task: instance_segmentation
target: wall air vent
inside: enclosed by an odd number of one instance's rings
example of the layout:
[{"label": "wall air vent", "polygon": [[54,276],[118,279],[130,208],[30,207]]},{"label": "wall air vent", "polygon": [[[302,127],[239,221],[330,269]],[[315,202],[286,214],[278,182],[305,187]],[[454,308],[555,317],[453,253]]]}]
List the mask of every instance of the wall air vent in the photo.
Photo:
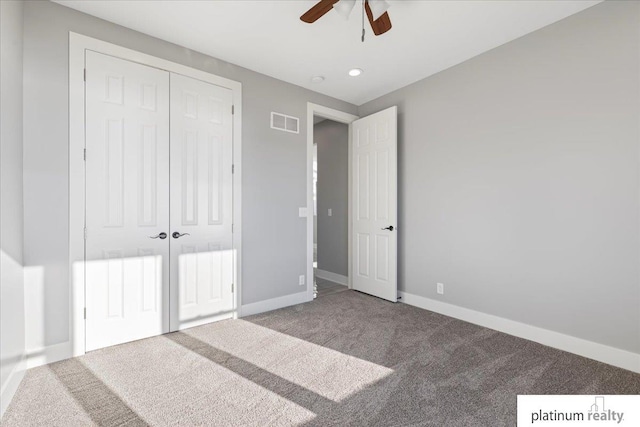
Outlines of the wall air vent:
[{"label": "wall air vent", "polygon": [[281,113],[271,112],[271,128],[274,129],[292,133],[299,133],[299,120],[298,118],[282,114]]}]

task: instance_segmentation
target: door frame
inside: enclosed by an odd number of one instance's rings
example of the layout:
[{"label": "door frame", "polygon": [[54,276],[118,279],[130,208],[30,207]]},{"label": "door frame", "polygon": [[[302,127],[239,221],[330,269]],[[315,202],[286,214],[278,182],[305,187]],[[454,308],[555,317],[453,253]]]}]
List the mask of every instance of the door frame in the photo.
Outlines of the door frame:
[{"label": "door frame", "polygon": [[307,104],[307,276],[307,296],[309,300],[313,300],[314,285],[313,254],[314,247],[313,239],[314,229],[313,225],[314,221],[313,188],[313,150],[314,128],[314,116],[318,116],[348,125],[348,165],[349,170],[348,177],[348,279],[348,288],[351,289],[352,285],[352,216],[351,202],[352,196],[352,178],[350,173],[352,154],[352,128],[351,123],[360,118],[355,115],[320,105],[309,102]]},{"label": "door frame", "polygon": [[85,355],[86,328],[85,321],[85,278],[84,274],[85,250],[85,193],[86,189],[84,152],[85,148],[85,51],[89,50],[196,79],[232,90],[234,111],[232,132],[233,156],[233,239],[234,261],[234,318],[239,317],[241,304],[242,240],[241,209],[242,169],[241,165],[242,97],[242,84],[213,74],[73,32],[69,32],[69,243],[70,307],[69,328],[72,356]]}]

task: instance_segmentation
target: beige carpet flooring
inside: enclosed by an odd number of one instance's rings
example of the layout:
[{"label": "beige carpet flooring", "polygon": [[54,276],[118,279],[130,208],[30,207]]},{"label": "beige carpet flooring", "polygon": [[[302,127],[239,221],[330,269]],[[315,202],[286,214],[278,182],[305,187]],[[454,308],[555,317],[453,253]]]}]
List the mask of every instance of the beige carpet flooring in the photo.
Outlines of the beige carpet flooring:
[{"label": "beige carpet flooring", "polygon": [[352,291],[329,294],[312,302],[239,320],[226,321],[96,351],[80,357],[29,370],[2,420],[2,426],[197,426],[515,426],[516,394],[640,394],[640,375],[420,309],[384,301]]}]

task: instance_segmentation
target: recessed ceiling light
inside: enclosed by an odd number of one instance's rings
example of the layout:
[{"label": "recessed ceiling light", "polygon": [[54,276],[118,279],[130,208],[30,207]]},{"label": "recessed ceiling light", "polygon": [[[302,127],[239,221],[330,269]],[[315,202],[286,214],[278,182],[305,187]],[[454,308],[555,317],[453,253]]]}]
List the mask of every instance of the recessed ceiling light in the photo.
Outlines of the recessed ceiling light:
[{"label": "recessed ceiling light", "polygon": [[314,83],[320,83],[324,81],[326,79],[322,76],[315,76],[311,78],[311,82]]},{"label": "recessed ceiling light", "polygon": [[354,77],[358,76],[362,74],[363,70],[358,68],[354,68],[349,71],[349,75],[353,77]]}]

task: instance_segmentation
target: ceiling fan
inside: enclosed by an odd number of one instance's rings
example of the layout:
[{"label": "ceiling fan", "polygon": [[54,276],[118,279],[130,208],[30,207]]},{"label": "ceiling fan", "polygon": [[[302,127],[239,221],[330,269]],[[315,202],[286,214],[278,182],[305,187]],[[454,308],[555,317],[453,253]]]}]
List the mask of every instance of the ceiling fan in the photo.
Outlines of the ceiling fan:
[{"label": "ceiling fan", "polygon": [[[370,24],[375,35],[377,36],[385,33],[393,27],[388,14],[386,11],[390,6],[385,0],[364,0],[364,8]],[[343,16],[346,20],[354,7],[357,0],[321,0],[300,17],[303,22],[312,23],[316,21],[334,8],[341,16]],[[363,29],[363,42],[364,40],[364,27]]]}]

